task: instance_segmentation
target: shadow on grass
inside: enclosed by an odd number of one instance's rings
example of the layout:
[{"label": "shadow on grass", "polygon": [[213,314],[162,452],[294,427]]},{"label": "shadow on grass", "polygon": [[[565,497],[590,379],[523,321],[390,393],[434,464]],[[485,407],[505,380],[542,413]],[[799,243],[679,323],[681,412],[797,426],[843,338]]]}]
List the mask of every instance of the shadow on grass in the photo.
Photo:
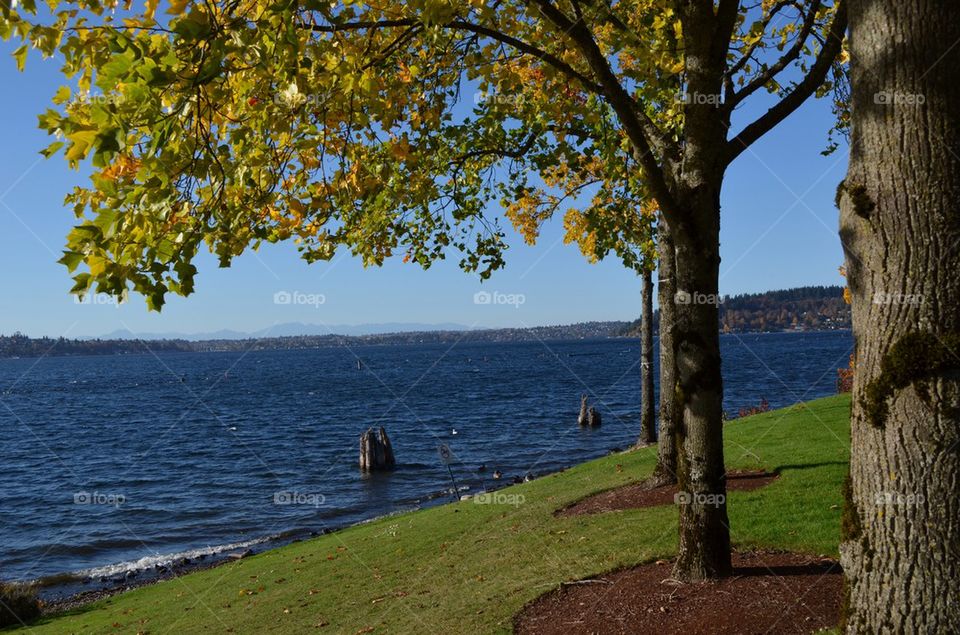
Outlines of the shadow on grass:
[{"label": "shadow on grass", "polygon": [[778,474],[786,470],[794,470],[813,469],[832,466],[846,466],[850,463],[846,461],[827,461],[829,462],[824,462],[804,464],[790,464],[778,466],[774,471]]}]

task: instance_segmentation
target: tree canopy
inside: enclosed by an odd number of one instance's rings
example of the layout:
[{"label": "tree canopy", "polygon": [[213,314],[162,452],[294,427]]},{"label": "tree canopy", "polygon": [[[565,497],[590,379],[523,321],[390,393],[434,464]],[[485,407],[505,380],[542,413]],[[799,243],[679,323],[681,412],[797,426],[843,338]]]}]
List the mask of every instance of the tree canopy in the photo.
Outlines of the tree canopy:
[{"label": "tree canopy", "polygon": [[[270,0],[172,1],[162,11],[158,0],[140,6],[108,0],[47,0],[48,11],[26,0],[4,7],[0,35],[25,41],[13,55],[22,69],[30,47],[63,57],[66,82],[39,124],[57,138],[44,154],[61,153],[72,166],[88,159],[94,169],[90,184],[66,196],[78,217],[61,261],[75,273],[75,293],[95,289],[120,295],[131,287],[159,309],[166,293],[190,294],[194,286],[194,258],[205,245],[227,266],[234,257],[264,241],[294,240],[307,261],[326,260],[343,247],[373,265],[395,255],[426,267],[453,249],[463,252],[461,266],[485,276],[503,264],[504,231],[486,203],[500,200],[506,217],[528,241],[535,240],[542,224],[561,209],[568,238],[594,259],[613,251],[634,268],[652,253],[650,228],[657,209],[679,216],[670,185],[685,175],[685,129],[707,110],[729,124],[731,112],[758,90],[777,94],[776,106],[729,138],[723,160],[730,161],[813,93],[827,94],[829,70],[837,64],[840,41],[829,34],[844,27],[842,4],[810,0],[689,2],[674,0],[569,0],[353,2]],[[719,92],[696,93],[702,62],[683,42],[696,15],[710,20],[711,48],[727,58]]]}]

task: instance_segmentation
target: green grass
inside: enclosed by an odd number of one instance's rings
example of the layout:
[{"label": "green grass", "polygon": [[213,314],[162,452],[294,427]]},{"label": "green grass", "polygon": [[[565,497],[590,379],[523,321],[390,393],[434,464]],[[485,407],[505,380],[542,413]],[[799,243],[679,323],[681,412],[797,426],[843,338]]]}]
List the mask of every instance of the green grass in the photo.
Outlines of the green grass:
[{"label": "green grass", "polygon": [[[30,628],[39,633],[360,633],[482,633],[510,631],[512,616],[529,601],[565,581],[587,577],[620,567],[671,556],[675,552],[677,512],[674,506],[559,519],[551,512],[586,495],[645,478],[653,468],[656,456],[648,449],[598,459],[560,473],[501,491],[525,497],[518,506],[462,502],[392,517],[268,552],[234,563],[130,592],[64,615],[44,619]],[[776,547],[815,554],[837,555],[842,482],[847,470],[849,399],[841,395],[731,422],[725,428],[727,466],[732,469],[763,468],[780,471],[783,476],[768,487],[752,492],[733,492],[728,499],[733,541],[737,547]]]}]

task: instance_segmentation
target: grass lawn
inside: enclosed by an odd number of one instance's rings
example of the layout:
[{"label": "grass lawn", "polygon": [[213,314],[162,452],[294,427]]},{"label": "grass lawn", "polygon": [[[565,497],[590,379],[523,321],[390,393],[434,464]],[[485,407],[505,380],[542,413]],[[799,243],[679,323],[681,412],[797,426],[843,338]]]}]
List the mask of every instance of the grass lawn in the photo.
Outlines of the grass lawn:
[{"label": "grass lawn", "polygon": [[[136,590],[30,626],[37,633],[475,633],[510,632],[512,616],[527,602],[567,581],[672,555],[676,547],[677,510],[673,505],[643,510],[556,519],[551,512],[586,495],[642,479],[653,471],[655,450],[639,450],[594,460],[560,473],[500,491],[515,496],[516,505],[461,502],[396,516],[278,549],[214,569]],[[765,468],[781,472],[781,479],[755,492],[733,492],[728,499],[733,542],[739,549],[760,546],[836,556],[840,521],[841,490],[849,455],[849,397],[837,396],[730,422],[725,429],[727,466],[732,469]]]}]

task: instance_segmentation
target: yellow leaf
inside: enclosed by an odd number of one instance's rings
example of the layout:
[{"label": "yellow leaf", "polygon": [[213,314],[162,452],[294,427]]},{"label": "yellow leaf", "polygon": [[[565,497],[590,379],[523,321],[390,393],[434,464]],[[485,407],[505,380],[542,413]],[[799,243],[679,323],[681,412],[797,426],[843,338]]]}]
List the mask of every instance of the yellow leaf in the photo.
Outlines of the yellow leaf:
[{"label": "yellow leaf", "polygon": [[167,11],[168,14],[178,15],[183,13],[189,3],[189,0],[170,0],[170,6]]},{"label": "yellow leaf", "polygon": [[66,136],[72,142],[65,155],[68,161],[74,161],[81,160],[86,157],[87,153],[97,134],[96,130],[79,130]]}]

